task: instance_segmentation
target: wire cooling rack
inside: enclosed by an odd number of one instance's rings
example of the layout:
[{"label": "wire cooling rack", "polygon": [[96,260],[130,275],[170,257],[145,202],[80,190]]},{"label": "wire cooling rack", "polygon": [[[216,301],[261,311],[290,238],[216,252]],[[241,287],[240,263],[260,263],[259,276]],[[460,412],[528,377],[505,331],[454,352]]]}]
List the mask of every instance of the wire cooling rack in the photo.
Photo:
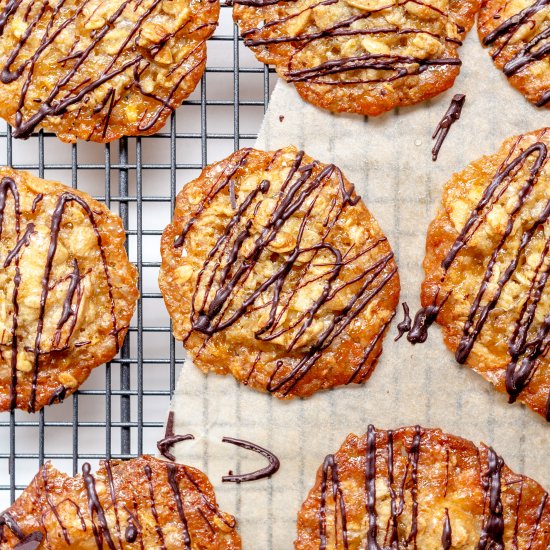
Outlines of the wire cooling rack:
[{"label": "wire cooling rack", "polygon": [[162,230],[171,218],[176,195],[184,184],[194,178],[207,163],[219,160],[238,148],[252,144],[256,137],[275,79],[268,68],[259,64],[244,46],[232,21],[230,7],[222,6],[219,28],[209,42],[206,72],[194,93],[172,116],[163,131],[151,137],[125,139],[104,146],[92,143],[64,144],[52,134],[41,132],[26,141],[13,140],[9,126],[0,126],[0,162],[86,191],[121,215],[128,236],[127,245],[130,258],[139,268],[141,298],[125,342],[118,356],[107,365],[95,369],[80,390],[64,402],[32,415],[19,411],[0,414],[0,510],[9,505],[26,486],[43,463],[51,458],[59,469],[76,474],[85,460],[95,464],[104,457],[127,458],[155,451],[183,359],[180,346],[171,336],[171,325],[157,286]]}]

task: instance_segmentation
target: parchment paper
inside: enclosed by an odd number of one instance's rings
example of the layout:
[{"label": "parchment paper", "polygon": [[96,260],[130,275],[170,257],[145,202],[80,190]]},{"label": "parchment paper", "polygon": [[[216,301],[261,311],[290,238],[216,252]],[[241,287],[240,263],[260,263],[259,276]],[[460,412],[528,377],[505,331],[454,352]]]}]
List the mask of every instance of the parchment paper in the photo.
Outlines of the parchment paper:
[{"label": "parchment paper", "polygon": [[[466,367],[459,366],[443,344],[439,328],[435,325],[426,344],[413,347],[404,339],[394,344],[396,318],[384,343],[384,353],[371,379],[362,387],[345,387],[315,395],[309,399],[284,402],[237,384],[230,376],[203,375],[188,361],[184,365],[173,401],[177,433],[194,433],[196,441],[180,443],[175,450],[178,461],[197,466],[209,475],[223,509],[237,516],[244,549],[290,549],[295,538],[296,515],[314,480],[316,472],[325,455],[336,450],[350,432],[365,433],[369,422],[386,429],[419,423],[426,427],[440,427],[447,432],[492,445],[515,471],[526,473],[550,489],[550,424],[522,405],[512,405],[487,382]],[[532,107],[494,67],[472,31],[462,49],[463,69],[453,89],[432,101],[375,118],[329,114],[302,101],[292,86],[279,81],[274,91],[257,142],[257,148],[274,149],[293,143],[318,160],[336,163],[353,183],[383,228],[397,256],[402,286],[401,299],[408,302],[413,312],[418,307],[426,231],[439,203],[441,188],[450,175],[481,155],[495,152],[506,137],[550,124],[550,112]],[[220,441],[223,435],[247,439],[273,450],[281,460],[280,472],[271,479],[237,485],[221,483],[221,476],[229,470],[244,472],[265,465],[264,460]],[[431,135],[455,93],[468,94],[461,120],[452,128],[436,163],[431,162]]]}]

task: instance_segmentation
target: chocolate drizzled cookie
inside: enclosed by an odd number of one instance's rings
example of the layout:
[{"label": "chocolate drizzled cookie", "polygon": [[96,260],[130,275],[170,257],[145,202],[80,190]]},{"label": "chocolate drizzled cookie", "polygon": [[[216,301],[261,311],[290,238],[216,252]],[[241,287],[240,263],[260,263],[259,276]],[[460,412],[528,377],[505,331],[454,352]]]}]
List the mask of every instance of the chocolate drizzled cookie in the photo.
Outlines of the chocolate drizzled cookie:
[{"label": "chocolate drizzled cookie", "polygon": [[88,376],[93,368],[113,358],[124,340],[137,299],[137,270],[128,260],[124,246],[125,235],[121,219],[88,195],[55,182],[41,180],[28,173],[2,168],[0,175],[0,411],[18,408],[32,412],[63,399],[74,392]]},{"label": "chocolate drizzled cookie", "polygon": [[243,39],[261,61],[275,65],[278,74],[287,81],[293,83],[302,97],[316,105],[333,111],[377,115],[398,106],[409,105],[431,98],[451,87],[459,72],[461,62],[458,56],[458,49],[471,25],[482,0],[234,0],[234,18],[239,25]]},{"label": "chocolate drizzled cookie", "polygon": [[194,89],[204,70],[206,55],[205,41],[215,29],[219,12],[219,0],[5,0],[0,3],[0,115],[14,126],[14,137],[27,138],[33,131],[43,128],[55,132],[62,141],[74,142],[78,139],[108,142],[125,135],[147,135],[160,130],[170,114]]},{"label": "chocolate drizzled cookie", "polygon": [[193,468],[179,464],[168,463],[149,456],[144,456],[128,461],[104,460],[95,475],[87,462],[82,466],[82,475],[71,478],[55,469],[49,463],[43,466],[32,482],[14,504],[0,515],[0,548],[21,548],[25,541],[43,542],[43,547],[52,550],[67,548],[81,548],[190,550],[197,548],[210,548],[236,550],[241,548],[240,538],[235,528],[236,522],[232,516],[219,510],[211,484],[203,473]]},{"label": "chocolate drizzled cookie", "polygon": [[550,294],[547,284],[550,271],[550,174],[548,166],[550,134],[547,128],[535,132],[508,139],[495,155],[483,157],[453,177],[443,190],[442,207],[429,227],[424,265],[426,277],[422,287],[422,309],[417,313],[408,338],[413,343],[425,341],[429,327],[435,320],[442,325],[446,343],[460,363],[465,363],[495,385],[498,390],[509,394],[510,401],[520,400],[550,421],[550,365],[547,354],[550,343]]},{"label": "chocolate drizzled cookie", "polygon": [[550,0],[485,0],[478,19],[478,32],[483,45],[489,47],[490,54],[496,66],[504,72],[510,83],[530,101],[540,107],[550,107],[550,28],[547,23],[550,18]]},{"label": "chocolate drizzled cookie", "polygon": [[350,435],[336,453],[327,456],[317,474],[316,482],[298,516],[298,536],[295,546],[296,550],[360,550],[434,549],[521,550],[547,550],[550,544],[550,500],[546,491],[532,479],[512,472],[494,450],[483,445],[479,448],[469,441],[436,430],[417,427],[402,428],[394,431],[377,430],[372,425],[364,436]]},{"label": "chocolate drizzled cookie", "polygon": [[393,254],[385,236],[350,184],[336,166],[322,164],[291,146],[274,152],[243,149],[220,162],[207,167],[198,179],[186,185],[178,196],[173,222],[163,233],[160,287],[174,324],[174,335],[184,343],[197,366],[206,372],[231,373],[242,383],[280,397],[307,396],[318,390],[345,384],[364,382],[370,375],[382,351],[382,341],[398,302],[399,280]]}]

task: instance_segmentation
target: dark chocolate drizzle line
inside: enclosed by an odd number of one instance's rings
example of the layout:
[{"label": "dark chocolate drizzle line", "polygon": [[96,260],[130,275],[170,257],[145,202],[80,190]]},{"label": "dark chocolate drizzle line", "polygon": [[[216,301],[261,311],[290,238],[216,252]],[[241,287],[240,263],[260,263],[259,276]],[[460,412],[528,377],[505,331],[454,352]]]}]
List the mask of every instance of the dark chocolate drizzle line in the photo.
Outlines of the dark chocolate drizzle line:
[{"label": "dark chocolate drizzle line", "polygon": [[537,511],[537,515],[529,541],[529,546],[528,544],[527,550],[531,550],[532,547],[538,532],[543,515],[548,499],[548,493],[546,492],[544,493]]},{"label": "dark chocolate drizzle line", "polygon": [[411,477],[412,485],[411,489],[412,509],[412,514],[411,529],[407,541],[407,545],[412,541],[416,550],[417,546],[418,520],[418,467],[420,448],[422,433],[420,426],[415,426],[415,433],[411,447],[408,453],[411,469]]},{"label": "dark chocolate drizzle line", "polygon": [[397,324],[398,334],[394,340],[395,341],[400,340],[404,334],[410,332],[412,323],[412,320],[410,316],[410,312],[408,304],[404,301],[402,304],[404,315],[404,320]]},{"label": "dark chocolate drizzle line", "polygon": [[167,464],[167,472],[168,482],[173,494],[177,509],[183,528],[183,534],[184,550],[191,550],[191,539],[185,514],[181,495],[177,479],[177,469],[175,465],[171,464]]},{"label": "dark chocolate drizzle line", "polygon": [[[82,478],[84,482],[88,500],[89,514],[92,521],[92,531],[98,548],[103,548],[104,541],[111,550],[116,550],[116,547],[112,539],[105,513],[98,496],[95,486],[95,480],[91,473],[91,467],[89,463],[84,463],[82,467]],[[95,516],[98,522],[94,521]]]},{"label": "dark chocolate drizzle line", "polygon": [[[49,490],[48,473],[48,469],[44,466],[41,471],[42,475],[42,482],[44,491],[45,499],[49,509],[55,518],[61,530],[64,539],[68,546],[72,544],[66,527],[62,521],[56,504],[51,499]],[[79,508],[72,500],[68,501],[74,505],[84,530],[86,529],[86,527]],[[93,523],[93,516],[92,521]]]},{"label": "dark chocolate drizzle line", "polygon": [[452,529],[449,514],[448,508],[445,508],[445,517],[442,535],[441,539],[442,545],[443,550],[451,550],[452,546]]},{"label": "dark chocolate drizzle line", "polygon": [[278,471],[280,467],[280,461],[272,452],[256,444],[244,440],[227,437],[223,437],[222,442],[231,444],[257,453],[265,457],[268,461],[268,466],[253,472],[245,474],[232,474],[222,477],[222,482],[234,482],[239,483],[257,480],[270,477]]},{"label": "dark chocolate drizzle line", "polygon": [[[34,349],[27,350],[34,354],[31,392],[28,404],[28,410],[34,412],[36,403],[36,396],[40,366],[40,356],[48,353],[40,348],[46,313],[47,298],[51,289],[50,279],[62,221],[66,206],[70,203],[77,203],[87,216],[95,234],[108,287],[113,327],[111,333],[118,351],[118,335],[120,331],[115,314],[115,305],[110,275],[100,234],[92,212],[89,206],[83,199],[69,192],[64,192],[59,198],[51,218],[50,242],[41,284],[41,292],[40,307],[35,339]],[[4,228],[4,217],[8,192],[13,196],[14,206],[16,243],[1,264],[5,270],[13,264],[15,271],[13,278],[14,284],[12,295],[13,311],[11,333],[11,367],[10,390],[10,409],[15,409],[17,405],[17,364],[19,348],[18,329],[18,316],[19,310],[18,293],[22,278],[19,266],[20,257],[31,242],[35,227],[31,221],[27,223],[25,230],[21,235],[21,221],[20,200],[16,182],[12,178],[4,177],[0,182],[0,238]],[[78,312],[83,295],[81,284],[83,276],[79,269],[77,261],[73,259],[73,271],[66,277],[69,282],[63,303],[62,311],[55,330],[52,343],[55,349],[59,346],[63,327],[68,326],[66,341],[69,342],[77,322]],[[49,399],[49,404],[63,400],[68,389],[61,385]],[[34,199],[31,213],[35,212],[37,204],[43,199],[39,193]]]},{"label": "dark chocolate drizzle line", "polygon": [[[443,274],[441,279],[442,283],[458,255],[483,224],[488,214],[511,184],[514,178],[530,157],[534,155],[527,179],[517,193],[517,203],[508,215],[508,220],[502,236],[490,256],[481,282],[463,327],[463,333],[455,354],[456,359],[460,364],[466,361],[490,314],[494,310],[503,291],[520,264],[520,260],[529,243],[536,233],[540,232],[550,218],[550,199],[546,202],[535,220],[523,231],[516,254],[504,268],[496,284],[496,291],[482,304],[500,254],[513,230],[517,218],[537,183],[539,176],[545,165],[548,155],[547,147],[543,142],[536,142],[513,158],[511,153],[487,187],[478,203],[442,262]],[[550,266],[548,260],[550,249],[550,239],[547,239],[527,293],[527,298],[522,307],[509,342],[510,361],[506,369],[506,389],[512,403],[530,382],[538,366],[538,359],[546,353],[550,345],[550,313],[539,326],[535,327],[535,315],[550,275]],[[429,328],[436,319],[450,293],[438,303],[439,290],[433,303],[419,310],[408,335],[410,343],[420,343],[426,340]],[[547,419],[550,420],[550,394],[547,409]],[[528,337],[533,331],[535,336]]]},{"label": "dark chocolate drizzle line", "polygon": [[194,435],[190,434],[180,435],[174,434],[174,410],[169,412],[164,438],[157,442],[157,448],[163,457],[173,462],[177,459],[170,450],[171,447],[177,443],[182,441],[194,439]]},{"label": "dark chocolate drizzle line", "polygon": [[116,536],[120,544],[121,538],[121,529],[119,516],[118,511],[118,504],[116,498],[116,491],[114,479],[112,471],[111,460],[108,459],[104,461],[104,465],[107,477],[110,497],[115,518],[115,522]]},{"label": "dark chocolate drizzle line", "polygon": [[161,526],[159,522],[159,518],[156,506],[152,476],[152,471],[150,466],[147,463],[144,468],[144,471],[147,478],[148,484],[149,493],[151,505],[151,511],[153,518],[155,522],[155,531],[159,540],[159,547],[163,550],[167,550],[165,543],[164,535]]},{"label": "dark chocolate drizzle line", "polygon": [[[93,128],[88,140],[95,132],[105,136],[113,110],[130,88],[135,88],[143,95],[156,100],[159,104],[154,113],[144,113],[139,124],[139,131],[149,130],[166,114],[174,109],[173,97],[186,77],[201,64],[200,60],[182,71],[181,75],[163,97],[144,92],[141,86],[141,80],[151,61],[175,32],[150,45],[144,46],[139,44],[140,30],[145,21],[154,17],[161,0],[154,0],[129,30],[126,39],[107,65],[101,69],[95,81],[86,76],[86,63],[90,64],[93,53],[113,28],[119,28],[124,11],[134,5],[134,12],[143,0],[124,0],[103,26],[93,33],[90,44],[84,49],[75,51],[80,39],[77,35],[68,52],[58,60],[58,69],[67,69],[56,82],[48,96],[43,97],[36,112],[24,113],[26,100],[32,83],[35,70],[44,56],[59,44],[58,36],[81,17],[88,1],[81,2],[71,13],[67,13],[65,0],[59,0],[53,7],[47,2],[30,2],[26,9],[30,18],[22,17],[28,25],[0,71],[0,81],[6,84],[22,78],[22,86],[15,119],[14,137],[26,139],[47,117],[64,115],[71,106],[88,100],[91,94],[102,88],[98,104],[100,108],[95,114],[104,111],[104,118]],[[0,40],[8,20],[16,18],[23,0],[9,0],[0,14]],[[43,35],[35,50],[30,52],[23,58],[22,52],[30,36],[39,27],[44,27]],[[119,96],[115,98],[115,90],[110,83],[119,75],[126,72],[133,77]],[[173,67],[171,72],[180,70],[197,48]],[[120,59],[125,49],[131,52],[130,59],[122,63]],[[20,64],[15,68],[11,68],[18,59]],[[186,31],[194,32],[199,28]]]},{"label": "dark chocolate drizzle line", "polygon": [[505,546],[503,540],[504,530],[503,507],[501,499],[501,471],[504,464],[502,458],[497,455],[492,448],[489,448],[487,454],[487,471],[482,474],[482,481],[486,496],[486,515],[484,522],[480,539],[477,546],[477,550],[504,550]]},{"label": "dark chocolate drizzle line", "polygon": [[327,499],[328,493],[329,469],[331,473],[332,496],[334,504],[334,508],[335,526],[339,517],[341,522],[342,540],[344,550],[349,550],[348,540],[346,508],[344,497],[339,478],[338,469],[338,465],[334,455],[328,455],[324,461],[322,469],[321,492],[321,497],[319,513],[319,531],[320,539],[319,550],[327,550]]},{"label": "dark chocolate drizzle line", "polygon": [[20,540],[21,540],[26,536],[17,522],[9,512],[5,511],[0,514],[0,541],[3,541],[3,536],[4,526],[10,529],[15,536]]},{"label": "dark chocolate drizzle line", "polygon": [[[288,332],[294,333],[286,351],[291,352],[314,320],[316,313],[342,290],[352,284],[360,282],[361,286],[341,311],[337,313],[309,349],[288,373],[278,373],[282,365],[276,364],[267,385],[268,392],[281,391],[286,396],[315,364],[324,352],[368,305],[397,273],[392,251],[380,257],[348,283],[339,284],[339,275],[346,265],[385,242],[385,238],[368,245],[352,258],[344,258],[341,252],[326,241],[345,209],[361,200],[355,194],[353,186],[346,188],[341,171],[335,165],[329,165],[319,171],[317,162],[303,163],[304,154],[301,150],[295,157],[269,219],[247,253],[242,252],[242,244],[251,234],[252,220],[244,221],[247,217],[252,217],[258,205],[269,188],[271,182],[264,180],[238,203],[234,197],[233,216],[211,250],[198,274],[192,299],[190,318],[192,330],[200,332],[209,338],[234,324],[256,306],[260,297],[268,295],[269,316],[265,324],[256,330],[255,339],[262,341],[270,341]],[[284,285],[293,268],[307,255],[312,255],[303,268],[306,274],[321,250],[331,255],[331,262],[322,264],[330,268],[320,278],[324,279],[323,291],[311,307],[287,328],[279,327],[281,317],[299,288],[285,293]],[[295,247],[275,273],[263,282],[228,313],[235,295],[242,287],[263,254],[270,253],[268,247],[274,241],[288,219],[311,197],[314,197],[298,229]],[[196,220],[220,192],[227,189],[231,192],[233,178],[247,161],[250,150],[242,150],[234,155],[174,242],[174,248],[182,247]],[[335,176],[340,184],[324,224],[325,231],[318,243],[304,248],[301,243],[310,214],[321,191]],[[204,296],[199,300],[198,294],[202,284],[205,288]]]},{"label": "dark chocolate drizzle line", "polygon": [[[323,0],[294,14],[280,18],[266,21],[262,27],[250,29],[242,33],[246,45],[252,47],[283,43],[300,44],[299,51],[291,56],[284,74],[286,80],[292,82],[306,82],[330,85],[371,84],[375,83],[392,82],[402,78],[421,74],[433,67],[442,66],[461,66],[461,61],[457,58],[438,58],[426,59],[410,56],[368,53],[358,56],[345,57],[331,60],[313,67],[295,68],[298,63],[295,59],[305,48],[320,41],[338,37],[358,36],[367,34],[404,36],[410,34],[427,34],[443,42],[452,42],[460,45],[461,41],[419,29],[406,27],[401,29],[395,27],[358,29],[352,26],[357,20],[368,20],[370,16],[395,5],[391,4],[355,15],[319,31],[288,36],[275,27],[316,7],[338,3],[338,0]],[[331,75],[351,73],[369,69],[385,72],[388,76],[368,78],[355,78],[351,76],[344,76],[340,79],[324,78]],[[278,3],[278,0],[234,0],[233,4],[254,7],[260,9]],[[448,14],[439,9],[420,0],[414,2],[434,11],[448,19]],[[410,0],[398,2],[398,7],[407,4]],[[465,31],[457,26],[457,30],[461,33]],[[296,0],[286,0],[292,3]]]},{"label": "dark chocolate drizzle line", "polygon": [[[550,5],[550,0],[536,0],[533,4],[506,20],[483,39],[484,46],[497,45],[492,53],[493,60],[497,58],[509,44],[516,32],[524,25],[534,25],[533,17]],[[550,28],[544,28],[521,48],[503,67],[504,74],[508,77],[515,75],[523,69],[534,62],[546,58],[550,53]],[[550,100],[550,90],[545,90],[535,104],[540,107],[546,105]]]},{"label": "dark chocolate drizzle line", "polygon": [[366,493],[367,507],[369,519],[369,525],[367,533],[367,541],[366,550],[381,550],[377,542],[377,523],[376,500],[376,431],[373,425],[369,425],[367,435],[366,464]]},{"label": "dark chocolate drizzle line", "polygon": [[432,150],[432,160],[436,161],[442,146],[447,136],[452,125],[460,119],[462,111],[466,98],[465,94],[456,94],[452,99],[450,106],[441,120],[438,124],[435,131],[432,136],[432,139],[436,139],[436,142]]}]

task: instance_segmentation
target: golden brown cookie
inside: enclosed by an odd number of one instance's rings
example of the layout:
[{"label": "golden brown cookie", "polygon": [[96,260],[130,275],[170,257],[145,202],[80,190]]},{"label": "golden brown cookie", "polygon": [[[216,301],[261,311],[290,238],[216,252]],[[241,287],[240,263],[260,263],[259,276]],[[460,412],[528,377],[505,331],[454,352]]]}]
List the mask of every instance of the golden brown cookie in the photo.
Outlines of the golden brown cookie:
[{"label": "golden brown cookie", "polygon": [[469,441],[432,429],[409,427],[393,431],[377,430],[370,425],[367,434],[361,437],[351,434],[336,453],[327,456],[318,471],[315,484],[298,515],[298,536],[295,546],[296,550],[364,550],[400,549],[435,550],[547,550],[550,546],[550,499],[542,487],[530,478],[512,472],[494,450],[483,445],[479,448]]},{"label": "golden brown cookie", "polygon": [[32,412],[72,394],[86,379],[93,368],[113,358],[124,340],[137,300],[137,270],[128,260],[124,246],[125,234],[121,219],[85,193],[71,189],[59,183],[39,179],[28,173],[2,167],[0,176],[0,411],[18,408]]},{"label": "golden brown cookie", "polygon": [[234,16],[245,42],[262,62],[275,65],[278,74],[287,81],[293,83],[301,96],[315,105],[337,112],[351,112],[366,115],[377,115],[399,106],[410,105],[432,98],[452,86],[460,68],[458,49],[471,25],[482,0],[296,0],[288,1],[266,0],[234,0]]},{"label": "golden brown cookie", "polygon": [[240,538],[235,528],[236,522],[232,516],[219,510],[213,489],[207,477],[200,471],[184,465],[165,462],[148,455],[127,461],[113,460],[102,461],[99,471],[92,475],[89,463],[82,466],[82,474],[72,478],[58,471],[49,463],[42,467],[29,486],[10,508],[0,515],[0,549],[21,548],[28,542],[27,550],[39,548],[54,550],[69,548],[141,549],[190,550],[200,549],[233,550],[241,548]]},{"label": "golden brown cookie", "polygon": [[283,397],[308,396],[316,391],[344,384],[364,382],[370,375],[382,350],[382,340],[398,302],[399,280],[392,251],[379,226],[338,168],[317,162],[292,146],[273,152],[242,149],[222,161],[207,167],[199,178],[187,184],[178,195],[173,223],[164,230],[161,244],[162,262],[159,284],[174,325],[174,333],[184,344],[197,366],[206,372],[229,373],[245,385]]},{"label": "golden brown cookie", "polygon": [[491,56],[496,66],[503,71],[513,86],[517,89],[530,101],[540,107],[550,107],[550,28],[548,23],[550,19],[550,2],[546,0],[484,0],[478,19],[478,32],[483,45],[489,47]]},{"label": "golden brown cookie", "polygon": [[550,168],[548,164],[549,130],[545,129],[508,139],[496,154],[483,157],[452,177],[444,189],[441,208],[429,227],[424,264],[426,278],[422,287],[422,309],[417,315],[408,340],[416,342],[425,340],[427,327],[436,319],[443,329],[446,344],[455,354],[458,362],[465,363],[493,384],[499,391],[508,393],[511,401],[520,400],[540,414],[550,419],[550,362],[547,355],[550,339],[550,290],[547,281],[550,271],[550,199]]},{"label": "golden brown cookie", "polygon": [[0,115],[14,127],[14,137],[26,138],[34,131],[42,128],[55,132],[62,141],[74,142],[78,139],[108,142],[126,135],[148,135],[160,130],[170,114],[194,89],[204,70],[206,59],[206,40],[215,29],[219,13],[219,0],[0,0]]}]

